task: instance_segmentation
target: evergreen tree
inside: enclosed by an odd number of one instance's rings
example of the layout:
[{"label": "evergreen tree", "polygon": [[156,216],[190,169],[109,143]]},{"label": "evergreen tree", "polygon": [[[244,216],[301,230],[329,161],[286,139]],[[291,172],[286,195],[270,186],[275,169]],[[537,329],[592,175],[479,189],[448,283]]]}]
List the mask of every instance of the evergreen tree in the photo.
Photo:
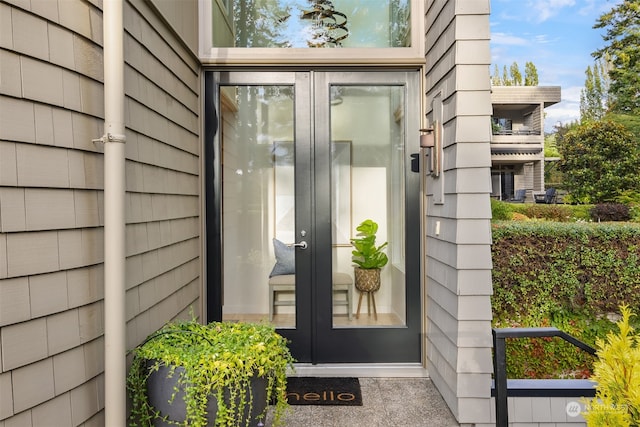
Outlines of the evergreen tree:
[{"label": "evergreen tree", "polygon": [[592,54],[599,59],[609,57],[611,65],[608,72],[610,78],[609,95],[609,101],[611,110],[616,113],[631,114],[640,114],[640,0],[623,0],[608,12],[601,15],[593,27],[597,29],[606,29],[606,33],[603,37],[606,45]]}]

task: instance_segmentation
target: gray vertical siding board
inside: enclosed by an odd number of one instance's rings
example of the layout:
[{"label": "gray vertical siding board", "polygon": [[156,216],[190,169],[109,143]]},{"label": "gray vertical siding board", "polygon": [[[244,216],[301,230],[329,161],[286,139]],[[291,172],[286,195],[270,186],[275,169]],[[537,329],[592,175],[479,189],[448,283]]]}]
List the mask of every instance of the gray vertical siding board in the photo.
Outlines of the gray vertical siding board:
[{"label": "gray vertical siding board", "polygon": [[[428,178],[426,185],[426,226],[427,336],[428,369],[431,377],[460,423],[490,422],[491,333],[490,328],[491,261],[490,250],[491,243],[489,194],[491,190],[490,175],[490,126],[491,104],[489,77],[489,1],[432,0],[427,2],[426,75],[427,119],[433,120],[432,101],[437,94],[442,99],[443,133],[443,170],[439,179]],[[444,179],[444,204],[434,204],[434,187],[440,183]],[[440,233],[434,233],[438,222]],[[471,330],[474,337],[466,336]]]}]

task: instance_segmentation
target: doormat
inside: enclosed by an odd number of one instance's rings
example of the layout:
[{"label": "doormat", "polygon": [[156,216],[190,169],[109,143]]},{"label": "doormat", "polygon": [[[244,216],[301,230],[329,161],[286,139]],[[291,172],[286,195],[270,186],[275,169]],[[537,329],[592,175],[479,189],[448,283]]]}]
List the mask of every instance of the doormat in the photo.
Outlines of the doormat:
[{"label": "doormat", "polygon": [[362,397],[358,378],[320,377],[288,377],[287,382],[287,397],[289,405],[330,405],[353,406],[362,406]]}]

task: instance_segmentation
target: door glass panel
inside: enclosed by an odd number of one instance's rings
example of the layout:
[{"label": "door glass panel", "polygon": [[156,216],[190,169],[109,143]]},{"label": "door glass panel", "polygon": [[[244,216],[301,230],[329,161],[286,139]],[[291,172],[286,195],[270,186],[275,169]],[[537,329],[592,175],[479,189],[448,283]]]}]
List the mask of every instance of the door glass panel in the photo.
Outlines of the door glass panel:
[{"label": "door glass panel", "polygon": [[[404,122],[405,86],[356,86],[334,85],[330,91],[331,185],[332,223],[333,327],[385,327],[404,326],[406,322],[404,201],[405,191],[405,126]],[[377,223],[376,246],[388,243],[384,249],[389,261],[380,271],[379,289],[362,284],[355,277],[350,239],[357,237],[359,224],[368,219]],[[372,290],[367,292],[357,288]]]},{"label": "door glass panel", "polygon": [[220,89],[222,173],[223,298],[223,320],[254,321],[271,320],[279,327],[295,327],[295,247],[288,245],[294,242],[295,227],[294,172],[294,91],[292,86],[227,86]]},{"label": "door glass panel", "polygon": [[235,46],[219,46],[226,47],[329,48],[338,47],[369,48],[410,47],[410,0],[233,0],[235,39]]}]

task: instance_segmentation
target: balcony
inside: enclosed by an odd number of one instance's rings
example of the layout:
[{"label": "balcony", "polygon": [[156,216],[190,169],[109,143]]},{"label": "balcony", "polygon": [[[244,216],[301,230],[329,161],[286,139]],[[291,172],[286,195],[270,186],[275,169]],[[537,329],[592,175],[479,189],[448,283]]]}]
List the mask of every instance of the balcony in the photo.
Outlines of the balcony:
[{"label": "balcony", "polygon": [[541,132],[538,130],[531,129],[525,126],[515,130],[499,128],[493,130],[493,135],[541,135]]},{"label": "balcony", "polygon": [[494,126],[492,132],[492,138],[491,143],[496,144],[543,144],[544,140],[541,134],[540,130],[531,128],[527,126],[520,126],[515,129],[511,129],[500,126]]}]

